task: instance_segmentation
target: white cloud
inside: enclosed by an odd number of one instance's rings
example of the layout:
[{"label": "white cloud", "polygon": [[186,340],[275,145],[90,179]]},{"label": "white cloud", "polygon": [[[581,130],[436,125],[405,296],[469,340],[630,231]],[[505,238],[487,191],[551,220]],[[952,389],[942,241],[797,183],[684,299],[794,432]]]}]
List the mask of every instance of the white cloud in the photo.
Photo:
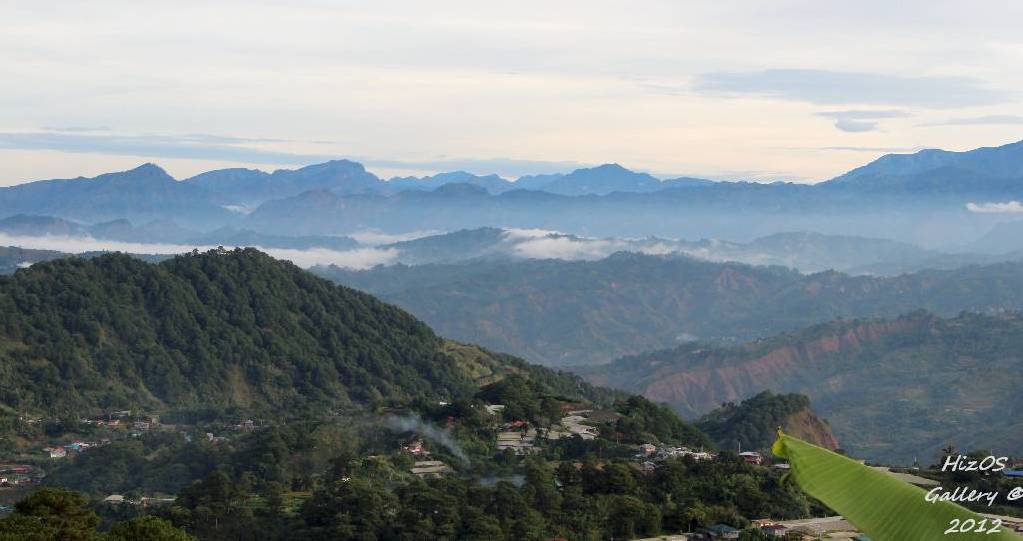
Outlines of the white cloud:
[{"label": "white cloud", "polygon": [[438,230],[426,230],[395,234],[391,234],[373,230],[367,230],[345,235],[354,239],[361,244],[374,246],[404,241],[413,240],[425,237],[444,233]]},{"label": "white cloud", "polygon": [[622,239],[598,239],[548,235],[549,236],[519,236],[518,239],[524,239],[514,245],[513,253],[520,257],[536,259],[591,260],[602,259],[611,255],[616,252],[626,251],[654,255],[664,255],[678,252],[677,247],[663,242],[648,243],[641,241],[633,241]]},{"label": "white cloud", "polygon": [[[13,236],[0,233],[0,246],[15,246],[31,249],[51,250],[75,254],[86,252],[113,251],[141,254],[175,255],[198,249],[202,251],[216,248],[212,246],[125,242],[94,238],[90,236],[73,237],[65,236]],[[288,260],[302,267],[306,268],[316,265],[333,265],[355,269],[362,269],[393,263],[399,252],[394,249],[363,248],[343,251],[316,248],[305,250],[255,247],[278,259]],[[234,246],[224,246],[230,249]]]},{"label": "white cloud", "polygon": [[398,250],[391,249],[364,248],[342,251],[316,248],[304,250],[288,249],[272,249],[256,247],[276,258],[288,260],[301,267],[306,268],[318,265],[332,265],[359,270],[366,269],[379,265],[387,265],[393,263],[399,254]]},{"label": "white cloud", "polygon": [[1009,201],[1005,202],[994,202],[980,203],[968,202],[966,205],[967,210],[974,213],[996,214],[1003,213],[1023,213],[1023,203],[1016,201]]},{"label": "white cloud", "polygon": [[553,235],[560,235],[559,231],[540,229],[536,228],[532,229],[507,228],[503,230],[505,238],[512,241],[524,239],[542,238]]}]

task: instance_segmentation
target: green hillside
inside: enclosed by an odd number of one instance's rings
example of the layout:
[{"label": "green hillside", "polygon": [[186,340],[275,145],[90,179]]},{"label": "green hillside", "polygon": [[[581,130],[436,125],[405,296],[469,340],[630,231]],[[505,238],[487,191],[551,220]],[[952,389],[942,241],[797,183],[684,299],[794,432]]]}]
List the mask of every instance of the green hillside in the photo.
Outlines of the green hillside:
[{"label": "green hillside", "polygon": [[0,404],[10,412],[52,414],[133,408],[160,410],[202,407],[237,408],[272,416],[297,415],[308,408],[321,412],[358,405],[406,404],[418,399],[440,400],[472,394],[485,367],[492,379],[508,371],[524,372],[574,394],[597,392],[576,379],[476,348],[471,358],[433,333],[426,325],[399,309],[360,292],[340,287],[252,249],[189,254],[154,265],[123,255],[105,255],[90,259],[69,258],[36,265],[0,279]]}]

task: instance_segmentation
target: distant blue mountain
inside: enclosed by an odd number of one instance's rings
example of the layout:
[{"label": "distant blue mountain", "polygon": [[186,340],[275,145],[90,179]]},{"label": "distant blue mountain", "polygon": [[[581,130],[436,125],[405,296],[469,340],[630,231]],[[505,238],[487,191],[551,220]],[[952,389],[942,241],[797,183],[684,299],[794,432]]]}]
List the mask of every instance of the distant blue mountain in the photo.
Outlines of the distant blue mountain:
[{"label": "distant blue mountain", "polygon": [[497,194],[517,188],[516,184],[495,174],[481,176],[463,171],[454,171],[423,177],[397,177],[390,179],[387,183],[388,190],[394,192],[408,190],[433,190],[447,184],[469,184],[480,187],[492,194]]},{"label": "distant blue mountain", "polygon": [[270,173],[249,169],[227,169],[208,172],[186,179],[183,183],[199,186],[208,191],[222,196],[237,204],[247,204],[258,203],[268,200],[293,196],[309,190],[326,189],[338,194],[348,194],[374,192],[385,189],[386,184],[372,173],[367,172],[362,164],[347,160],[335,160],[294,170],[281,169]]},{"label": "distant blue mountain", "polygon": [[[902,189],[915,187],[919,190],[935,190],[941,192],[987,192],[1013,189],[1016,185],[1023,185],[1023,141],[996,147],[985,147],[963,152],[957,152],[929,149],[910,154],[889,154],[828,181],[821,187],[832,187],[880,189]],[[935,179],[929,182],[926,177]]]},{"label": "distant blue mountain", "polygon": [[0,189],[0,218],[19,214],[50,216],[86,224],[126,219],[137,225],[172,220],[198,231],[228,226],[249,229],[265,235],[290,234],[333,236],[371,229],[392,233],[427,230],[453,230],[482,227],[539,228],[599,236],[709,237],[745,240],[781,231],[808,231],[840,235],[857,234],[935,245],[972,242],[1007,217],[971,211],[975,204],[1023,201],[1023,141],[998,147],[962,152],[931,150],[905,155],[888,155],[817,186],[788,183],[717,182],[688,176],[664,180],[611,163],[560,174],[525,176],[513,182],[492,174],[483,176],[463,171],[382,180],[354,161],[340,160],[272,173],[249,169],[223,169],[178,181],[154,164],[91,178],[40,181]]},{"label": "distant blue mountain", "polygon": [[221,207],[214,195],[199,185],[177,181],[156,165],[148,163],[131,170],[101,175],[96,177],[40,181],[0,188],[0,211],[4,217],[19,214],[55,216],[68,219],[95,222],[124,218],[141,221],[187,215],[191,221],[202,224],[224,221],[230,219],[230,213]]},{"label": "distant blue mountain", "polygon": [[714,181],[684,177],[663,181],[646,173],[638,173],[625,168],[618,164],[612,163],[590,168],[580,168],[566,175],[548,175],[525,177],[516,182],[516,187],[564,195],[604,195],[616,192],[648,193],[676,187],[704,186],[714,184]]}]

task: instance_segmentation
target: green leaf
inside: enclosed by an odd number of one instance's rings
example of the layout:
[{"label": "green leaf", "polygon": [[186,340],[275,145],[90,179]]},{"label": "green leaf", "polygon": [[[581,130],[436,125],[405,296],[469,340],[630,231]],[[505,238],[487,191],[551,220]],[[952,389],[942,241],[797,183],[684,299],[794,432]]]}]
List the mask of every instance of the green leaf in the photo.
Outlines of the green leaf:
[{"label": "green leaf", "polygon": [[[998,533],[967,532],[963,533],[943,533],[955,523],[971,520],[977,525],[986,518],[956,504],[948,502],[927,502],[924,490],[833,452],[786,435],[779,430],[779,436],[771,449],[774,454],[789,461],[791,477],[807,493],[842,515],[875,541],[929,541],[946,539],[950,541],[1018,541],[1022,539],[1003,526]],[[988,518],[985,523],[989,528],[994,525]],[[956,487],[943,487],[950,492]]]}]

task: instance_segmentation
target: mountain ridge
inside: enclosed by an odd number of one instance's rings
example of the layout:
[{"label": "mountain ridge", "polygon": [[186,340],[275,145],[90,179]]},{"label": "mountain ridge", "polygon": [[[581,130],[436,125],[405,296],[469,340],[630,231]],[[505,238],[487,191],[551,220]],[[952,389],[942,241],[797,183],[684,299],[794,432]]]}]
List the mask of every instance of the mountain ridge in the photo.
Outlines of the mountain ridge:
[{"label": "mountain ridge", "polygon": [[892,319],[836,320],[762,340],[729,347],[696,344],[619,359],[616,363],[584,371],[589,381],[643,394],[652,400],[665,402],[690,418],[713,409],[719,404],[749,399],[765,390],[806,394],[814,404],[814,410],[828,419],[839,440],[851,455],[909,464],[923,452],[936,452],[951,442],[966,449],[982,445],[1008,455],[1023,453],[1023,443],[1014,436],[1021,427],[1014,412],[1023,411],[1023,404],[1014,390],[1020,385],[1023,362],[1018,349],[1023,330],[1023,314],[983,315],[968,313],[945,319],[921,311]]}]

